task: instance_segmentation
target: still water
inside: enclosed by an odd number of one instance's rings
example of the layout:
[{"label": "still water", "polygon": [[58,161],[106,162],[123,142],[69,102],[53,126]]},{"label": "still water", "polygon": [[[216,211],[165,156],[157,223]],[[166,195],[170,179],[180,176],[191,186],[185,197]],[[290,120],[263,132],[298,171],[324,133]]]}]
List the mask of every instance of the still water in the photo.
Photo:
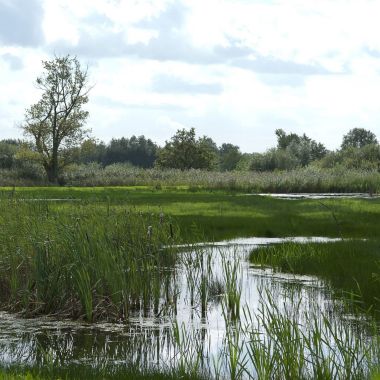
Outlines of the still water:
[{"label": "still water", "polygon": [[[34,366],[42,366],[52,363],[57,366],[74,365],[86,365],[94,368],[107,366],[136,366],[140,368],[171,368],[186,358],[191,361],[201,353],[203,366],[213,373],[217,358],[222,373],[228,369],[226,350],[226,338],[231,327],[231,321],[242,321],[242,325],[261,330],[259,320],[254,316],[267,312],[274,304],[278,312],[289,314],[307,329],[309,315],[328,315],[329,319],[343,325],[343,334],[351,333],[364,334],[358,327],[360,321],[343,312],[338,302],[334,301],[328,286],[316,277],[293,275],[275,272],[270,268],[255,267],[248,262],[247,258],[250,251],[262,245],[281,243],[285,241],[304,242],[321,242],[331,240],[326,238],[260,238],[240,239],[184,248],[180,254],[182,258],[175,267],[165,269],[171,276],[165,276],[167,283],[163,284],[160,303],[149,309],[136,311],[126,324],[108,323],[89,324],[67,320],[56,320],[50,317],[27,319],[0,311],[0,365],[20,364]],[[238,295],[234,316],[229,309],[226,293]],[[237,339],[243,357],[248,349],[244,345],[250,338],[243,333]],[[270,304],[265,304],[270,297]]]}]

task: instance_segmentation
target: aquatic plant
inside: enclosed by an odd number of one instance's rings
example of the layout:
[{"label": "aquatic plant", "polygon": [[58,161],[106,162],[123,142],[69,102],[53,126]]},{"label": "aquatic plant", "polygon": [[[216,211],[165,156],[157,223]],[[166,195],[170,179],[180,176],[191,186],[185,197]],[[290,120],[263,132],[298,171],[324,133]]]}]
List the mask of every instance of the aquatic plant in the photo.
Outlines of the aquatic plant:
[{"label": "aquatic plant", "polygon": [[348,240],[335,242],[302,244],[288,243],[263,247],[253,250],[250,254],[250,259],[252,263],[270,266],[279,271],[301,274],[317,275],[329,284],[334,294],[341,298],[343,297],[351,306],[369,311],[378,315],[380,311],[380,284],[378,280],[380,271],[380,245],[378,239]]},{"label": "aquatic plant", "polygon": [[[163,223],[157,214],[135,212],[127,209],[117,210],[111,207],[95,207],[91,204],[80,204],[64,212],[49,210],[47,202],[28,202],[14,199],[0,201],[1,217],[0,244],[0,302],[3,309],[22,312],[27,315],[53,314],[75,318],[84,318],[88,320],[125,320],[130,314],[153,313],[162,307],[163,283],[172,276],[166,271],[162,270],[163,266],[174,265],[176,258],[173,240],[170,235],[170,221]],[[171,293],[175,291],[173,282]]]}]

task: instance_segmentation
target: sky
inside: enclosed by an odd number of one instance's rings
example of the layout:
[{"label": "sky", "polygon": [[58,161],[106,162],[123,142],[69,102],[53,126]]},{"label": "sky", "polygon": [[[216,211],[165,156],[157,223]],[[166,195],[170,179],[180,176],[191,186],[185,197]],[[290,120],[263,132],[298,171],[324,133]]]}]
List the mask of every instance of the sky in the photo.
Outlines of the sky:
[{"label": "sky", "polygon": [[84,67],[88,66],[92,88],[87,106],[90,115],[87,122],[93,137],[107,142],[112,138],[144,135],[162,146],[178,129],[194,127],[198,136],[208,135],[219,145],[226,142],[239,145],[243,152],[262,152],[276,144],[275,130],[281,128],[288,132],[303,133],[333,149],[338,149],[344,134],[354,127],[369,129],[380,138],[380,0],[64,0],[0,0],[0,139],[21,137],[25,110],[42,96],[34,82],[42,72],[42,60],[50,60],[56,55],[76,55]]}]

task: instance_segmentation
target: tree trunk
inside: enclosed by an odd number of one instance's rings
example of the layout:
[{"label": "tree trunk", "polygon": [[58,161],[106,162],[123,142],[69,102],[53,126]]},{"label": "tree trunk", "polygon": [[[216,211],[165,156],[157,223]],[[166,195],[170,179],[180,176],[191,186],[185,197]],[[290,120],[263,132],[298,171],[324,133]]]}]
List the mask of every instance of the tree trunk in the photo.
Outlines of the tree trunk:
[{"label": "tree trunk", "polygon": [[47,175],[48,181],[53,184],[53,183],[56,184],[58,179],[58,177],[55,172],[52,166],[50,164],[49,166],[45,166],[45,170]]},{"label": "tree trunk", "polygon": [[53,145],[52,154],[50,164],[50,169],[48,175],[49,182],[54,183],[58,183],[59,167],[58,158],[58,142],[54,142]]},{"label": "tree trunk", "polygon": [[58,155],[57,151],[55,154],[53,151],[53,155],[52,157],[48,163],[44,164],[44,166],[47,176],[49,182],[53,184],[57,184],[58,182],[59,171],[58,162]]}]

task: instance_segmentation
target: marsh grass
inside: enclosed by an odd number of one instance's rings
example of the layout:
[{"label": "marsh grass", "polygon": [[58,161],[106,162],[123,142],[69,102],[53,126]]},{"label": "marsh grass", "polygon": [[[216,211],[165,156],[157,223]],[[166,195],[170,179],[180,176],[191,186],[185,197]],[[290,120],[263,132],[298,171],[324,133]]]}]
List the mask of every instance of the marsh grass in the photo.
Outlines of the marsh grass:
[{"label": "marsh grass", "polygon": [[280,271],[302,274],[315,275],[328,282],[336,295],[342,297],[352,305],[379,315],[380,309],[380,283],[379,279],[380,269],[380,242],[376,240],[349,240],[335,242],[312,244],[301,244],[289,243],[264,247],[252,251],[249,258],[252,263],[270,266]]},{"label": "marsh grass", "polygon": [[[311,199],[289,200],[272,198],[219,190],[208,191],[202,188],[197,192],[191,192],[185,187],[156,189],[152,187],[143,187],[75,188],[5,188],[1,190],[1,199],[17,199],[32,203],[44,203],[47,213],[75,214],[79,208],[92,208],[103,209],[106,215],[108,207],[114,212],[118,209],[122,213],[127,208],[136,213],[141,211],[145,214],[153,213],[158,216],[163,212],[165,224],[171,218],[174,227],[178,226],[182,238],[191,241],[215,241],[244,236],[262,236],[271,237],[294,236],[323,236],[351,238],[356,237],[377,237],[380,226],[380,199],[325,199],[322,206],[321,201]],[[51,201],[41,202],[34,199],[62,199],[62,201]]]},{"label": "marsh grass", "polygon": [[[259,309],[255,313],[240,301],[242,289],[240,263],[237,257],[222,257],[222,277],[214,277],[212,259],[200,248],[187,247],[191,253],[179,252],[180,235],[183,231],[179,230],[169,217],[162,218],[161,213],[147,209],[139,211],[129,203],[126,207],[120,199],[115,205],[110,199],[102,202],[88,200],[66,205],[23,201],[14,196],[0,200],[0,300],[2,308],[20,312],[27,316],[53,315],[60,317],[81,318],[91,322],[103,320],[124,322],[131,316],[168,316],[174,320],[169,333],[176,349],[171,360],[162,370],[143,362],[147,352],[132,345],[133,352],[142,362],[136,367],[117,369],[105,363],[99,369],[77,366],[69,367],[44,365],[40,368],[16,368],[4,370],[0,376],[12,376],[29,371],[31,379],[59,377],[66,378],[166,378],[296,379],[368,379],[379,365],[379,340],[376,327],[352,329],[351,325],[335,319],[319,309],[303,310],[298,299],[289,298],[280,306],[271,292],[263,292]],[[259,249],[251,254],[251,260],[283,270],[317,275],[328,280],[345,294],[359,294],[355,299],[363,309],[376,309],[374,302],[379,293],[379,273],[374,264],[378,262],[378,241],[343,241],[337,243],[304,245],[288,244]],[[177,272],[179,264],[184,265],[191,306],[205,319],[214,293],[224,293],[220,298],[225,327],[223,343],[217,355],[210,358],[206,329],[187,330],[186,326],[177,322],[176,300],[178,295]],[[265,199],[251,201],[254,205],[273,202]],[[199,229],[190,224],[189,229],[200,236]],[[373,206],[365,203],[369,214]],[[102,355],[95,359],[101,363]],[[282,204],[276,201],[271,207]],[[356,202],[349,205],[364,205]]]},{"label": "marsh grass", "polygon": [[[306,310],[299,300],[291,297],[279,305],[271,292],[262,291],[258,310],[253,312],[247,304],[242,307],[240,319],[232,319],[227,309],[223,305],[223,314],[226,327],[223,342],[218,353],[211,357],[207,349],[207,338],[203,338],[201,345],[199,337],[200,331],[176,327],[173,331],[177,344],[177,352],[181,353],[179,357],[179,373],[201,374],[211,379],[230,379],[234,380],[247,379],[263,380],[282,379],[288,380],[299,379],[307,380],[354,379],[368,379],[375,378],[380,362],[380,342],[375,324],[371,325],[371,332],[366,328],[354,327],[349,323],[343,323],[339,318],[331,318],[330,314],[321,310],[317,304]],[[209,363],[203,367],[203,362]]]},{"label": "marsh grass", "polygon": [[[238,260],[232,260],[233,256],[222,256],[222,280],[225,294],[221,302],[222,311],[225,327],[221,345],[217,352],[211,353],[207,329],[201,328],[189,329],[187,325],[178,322],[175,314],[170,315],[174,321],[168,331],[168,336],[174,347],[166,362],[157,367],[146,359],[155,348],[150,346],[143,338],[140,342],[141,352],[137,341],[131,344],[132,362],[123,368],[110,365],[101,359],[107,356],[101,354],[93,360],[97,363],[97,367],[58,365],[59,356],[44,354],[44,362],[40,368],[16,367],[2,371],[13,376],[30,371],[32,378],[72,378],[85,379],[89,378],[162,379],[260,379],[369,379],[379,367],[380,359],[380,342],[376,325],[371,324],[365,328],[342,322],[340,315],[321,310],[317,303],[307,307],[291,292],[285,294],[279,303],[278,298],[268,290],[260,289],[260,301],[258,309],[252,310],[249,304],[241,304],[241,276]],[[214,277],[212,273],[212,262],[199,250],[188,257],[184,256],[198,280],[209,279],[200,285],[194,280],[194,308],[202,309],[202,292],[209,294]],[[168,298],[175,296],[170,285],[162,291],[165,300],[165,292],[169,292]],[[144,305],[144,301],[140,296],[138,305]],[[144,308],[139,306],[138,311],[144,314]],[[77,303],[80,304],[80,296],[77,294]],[[139,288],[143,289],[141,282],[137,282]],[[82,304],[82,312],[85,316],[85,308]],[[48,257],[56,251],[50,250]],[[69,241],[75,247],[77,243]],[[150,281],[145,276],[143,281]],[[111,208],[109,218],[113,215]],[[95,292],[94,299],[99,298]],[[93,313],[93,321],[97,314]],[[151,250],[154,245],[151,240]]]},{"label": "marsh grass", "polygon": [[[65,213],[49,210],[48,204],[43,202],[30,203],[12,199],[0,202],[0,291],[0,299],[3,309],[21,312],[29,316],[48,314],[93,320],[126,320],[130,314],[152,314],[162,307],[162,296],[165,279],[170,282],[172,275],[162,268],[175,267],[176,257],[173,239],[170,235],[169,221],[163,222],[158,215],[150,213],[139,213],[135,211],[79,205]],[[174,285],[167,288],[174,292]]]},{"label": "marsh grass", "polygon": [[240,269],[239,260],[236,256],[231,259],[227,259],[226,257],[223,257],[222,263],[225,292],[223,302],[224,309],[224,313],[227,313],[229,317],[233,320],[239,319],[240,315],[241,289],[242,286],[241,281],[241,274]]},{"label": "marsh grass", "polygon": [[380,189],[380,174],[376,171],[337,169],[322,169],[310,167],[291,171],[263,172],[247,171],[221,172],[190,169],[185,171],[173,169],[166,170],[133,168],[123,165],[112,165],[104,168],[88,165],[90,166],[81,166],[65,175],[65,184],[73,186],[126,186],[147,185],[159,188],[166,186],[189,186],[191,190],[196,191],[200,188],[215,189],[221,189],[229,191],[262,192],[368,192],[377,193]]},{"label": "marsh grass", "polygon": [[101,371],[90,367],[73,365],[67,367],[55,368],[51,370],[32,368],[14,367],[6,369],[0,370],[0,380],[49,380],[53,379],[72,380],[82,380],[86,379],[102,380],[106,379],[127,380],[174,380],[178,379],[189,380],[206,380],[206,378],[199,375],[184,374],[174,370],[166,372],[152,369],[144,371],[137,369],[129,368],[117,369],[104,367]]},{"label": "marsh grass", "polygon": [[376,328],[374,324],[371,338],[366,333],[336,319],[332,319],[316,305],[311,310],[303,310],[299,300],[290,300],[282,305],[278,305],[270,293],[265,291],[265,301],[261,303],[258,313],[252,314],[246,306],[244,314],[244,325],[242,329],[247,337],[247,356],[242,364],[248,377],[254,379],[364,379],[369,378],[379,364],[379,339],[376,333]]}]

